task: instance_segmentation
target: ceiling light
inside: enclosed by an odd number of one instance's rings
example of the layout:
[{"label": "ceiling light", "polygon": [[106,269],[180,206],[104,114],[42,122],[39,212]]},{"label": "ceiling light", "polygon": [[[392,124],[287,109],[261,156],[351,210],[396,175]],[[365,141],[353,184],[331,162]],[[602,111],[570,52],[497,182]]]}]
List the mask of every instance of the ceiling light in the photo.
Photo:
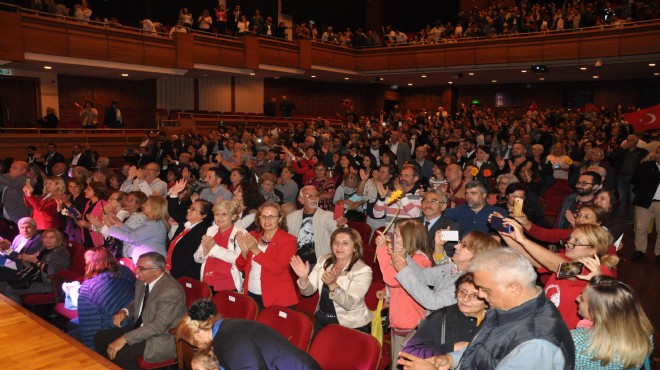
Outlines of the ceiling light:
[{"label": "ceiling light", "polygon": [[351,78],[347,77],[344,77],[344,80],[348,80]]},{"label": "ceiling light", "polygon": [[580,67],[580,70],[585,71],[587,70],[587,67]]},{"label": "ceiling light", "polygon": [[468,75],[473,76],[474,76],[474,73],[473,72],[469,72]]},{"label": "ceiling light", "polygon": [[408,83],[408,86],[413,86],[413,83]]},{"label": "ceiling light", "polygon": [[527,73],[527,70],[524,69],[520,71],[523,73]]},{"label": "ceiling light", "polygon": [[252,72],[248,74],[251,76],[255,76],[257,74],[253,72]]},{"label": "ceiling light", "polygon": [[453,84],[453,81],[448,81],[448,84]]},{"label": "ceiling light", "polygon": [[592,76],[593,79],[597,79],[600,77],[597,75]]},{"label": "ceiling light", "polygon": [[426,75],[421,75],[422,78],[426,78],[428,76]]},{"label": "ceiling light", "polygon": [[491,80],[492,83],[496,83],[498,81],[496,80]]},{"label": "ceiling light", "polygon": [[544,77],[540,77],[539,80],[543,81],[546,79]]},{"label": "ceiling light", "polygon": [[651,67],[655,67],[656,65],[656,63],[649,63],[650,68]]},{"label": "ceiling light", "polygon": [[318,76],[314,75],[309,76],[312,78],[316,78]]},{"label": "ceiling light", "polygon": [[130,76],[126,73],[122,73],[121,76],[123,77],[127,77]]},{"label": "ceiling light", "polygon": [[660,76],[660,72],[656,72],[655,71],[654,76]]},{"label": "ceiling light", "polygon": [[43,68],[47,70],[51,70],[52,68],[52,66],[44,66]]}]

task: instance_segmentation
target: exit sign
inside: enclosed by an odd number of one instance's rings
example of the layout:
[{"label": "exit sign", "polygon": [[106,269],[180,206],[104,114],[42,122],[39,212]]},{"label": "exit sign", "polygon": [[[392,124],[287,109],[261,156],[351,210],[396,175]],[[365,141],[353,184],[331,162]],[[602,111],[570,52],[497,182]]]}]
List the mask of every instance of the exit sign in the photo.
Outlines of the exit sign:
[{"label": "exit sign", "polygon": [[12,73],[11,69],[0,69],[0,75],[12,75]]}]

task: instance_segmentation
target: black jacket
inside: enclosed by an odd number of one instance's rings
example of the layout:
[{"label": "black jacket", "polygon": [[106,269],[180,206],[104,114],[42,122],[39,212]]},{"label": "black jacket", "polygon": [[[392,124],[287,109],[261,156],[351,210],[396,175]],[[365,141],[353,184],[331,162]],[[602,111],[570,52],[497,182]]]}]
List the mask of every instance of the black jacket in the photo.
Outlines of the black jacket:
[{"label": "black jacket", "polygon": [[633,191],[635,194],[634,205],[645,208],[649,208],[651,205],[657,189],[660,184],[660,171],[655,161],[647,161],[638,166],[631,179],[631,184],[634,185]]},{"label": "black jacket", "polygon": [[[201,242],[202,236],[205,235],[207,230],[210,225],[206,222],[202,221],[190,229],[176,244],[172,253],[171,268],[170,272],[171,276],[178,279],[179,277],[186,276],[196,280],[201,280],[200,272],[201,270],[201,264],[196,262],[193,257]],[[169,248],[174,247],[170,243]],[[172,239],[176,240],[178,235]]]}]

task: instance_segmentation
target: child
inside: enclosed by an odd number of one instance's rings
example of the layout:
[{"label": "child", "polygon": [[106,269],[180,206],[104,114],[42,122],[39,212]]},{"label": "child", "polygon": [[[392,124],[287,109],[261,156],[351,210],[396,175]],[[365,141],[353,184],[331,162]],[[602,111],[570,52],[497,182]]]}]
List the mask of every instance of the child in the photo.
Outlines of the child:
[{"label": "child", "polygon": [[359,179],[357,175],[353,173],[349,173],[345,177],[341,185],[336,189],[333,201],[336,205],[343,201],[344,207],[344,213],[347,220],[364,222],[365,216],[366,201],[365,197],[357,194],[357,188],[359,184]]}]

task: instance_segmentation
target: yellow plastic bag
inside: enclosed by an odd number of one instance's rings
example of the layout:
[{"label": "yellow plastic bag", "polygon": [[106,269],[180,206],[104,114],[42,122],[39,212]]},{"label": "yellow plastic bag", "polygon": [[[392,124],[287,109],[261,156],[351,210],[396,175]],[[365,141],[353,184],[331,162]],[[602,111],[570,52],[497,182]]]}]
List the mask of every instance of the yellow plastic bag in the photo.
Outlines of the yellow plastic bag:
[{"label": "yellow plastic bag", "polygon": [[373,311],[374,315],[371,324],[371,335],[377,339],[382,346],[383,343],[383,337],[384,335],[383,330],[382,315],[381,315],[384,302],[384,299],[380,299],[378,303],[375,311]]}]

